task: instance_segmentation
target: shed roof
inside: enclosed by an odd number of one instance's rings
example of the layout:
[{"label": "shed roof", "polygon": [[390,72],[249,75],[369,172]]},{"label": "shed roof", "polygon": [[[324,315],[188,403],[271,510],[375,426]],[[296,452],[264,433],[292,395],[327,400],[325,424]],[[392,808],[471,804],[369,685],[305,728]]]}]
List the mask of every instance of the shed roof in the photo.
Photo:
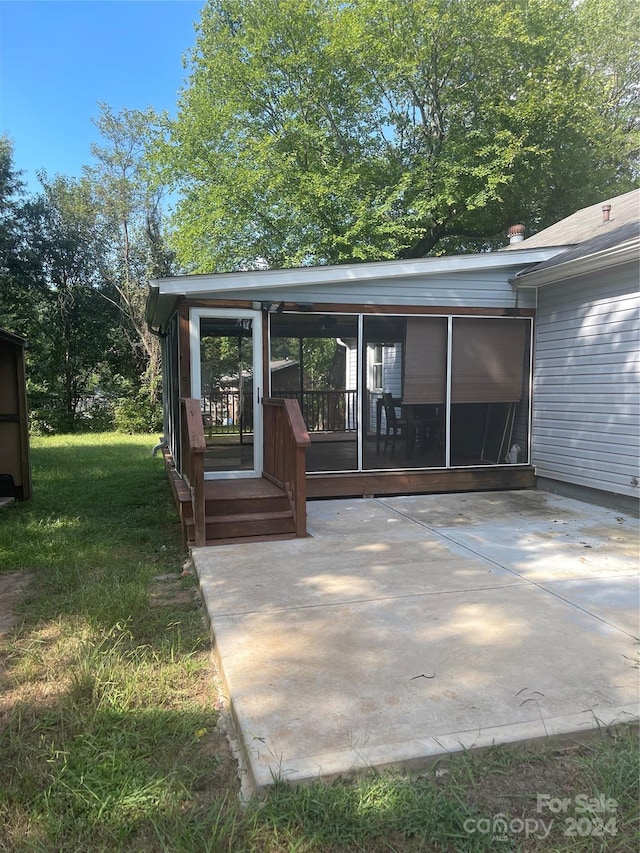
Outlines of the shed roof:
[{"label": "shed roof", "polygon": [[24,347],[27,345],[27,340],[24,338],[15,334],[4,329],[0,328],[0,340],[19,346]]}]

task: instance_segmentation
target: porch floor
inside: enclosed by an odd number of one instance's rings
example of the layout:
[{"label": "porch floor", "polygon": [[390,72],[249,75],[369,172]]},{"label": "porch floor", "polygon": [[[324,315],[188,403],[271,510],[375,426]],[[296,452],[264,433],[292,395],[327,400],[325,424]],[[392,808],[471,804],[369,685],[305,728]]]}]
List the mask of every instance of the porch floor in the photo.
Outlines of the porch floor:
[{"label": "porch floor", "polygon": [[[445,463],[444,450],[430,448],[422,452],[418,449],[409,455],[404,441],[399,439],[393,452],[390,445],[384,453],[384,437],[378,445],[375,436],[365,438],[363,446],[363,470],[380,470],[442,468]],[[356,436],[352,433],[330,433],[324,434],[310,433],[311,445],[306,452],[306,467],[308,472],[322,472],[353,471],[357,469],[358,461]],[[206,471],[251,470],[253,466],[253,443],[248,439],[241,445],[234,437],[218,436],[219,442],[209,444],[205,457]],[[496,462],[459,453],[452,453],[451,466],[492,465]]]},{"label": "porch floor", "polygon": [[622,513],[541,492],[516,491],[308,502],[308,526],[313,538],[192,550],[242,755],[247,792],[266,787],[276,778],[297,782],[387,766],[414,765],[464,749],[554,736],[573,737],[613,723],[638,720],[638,521]]}]

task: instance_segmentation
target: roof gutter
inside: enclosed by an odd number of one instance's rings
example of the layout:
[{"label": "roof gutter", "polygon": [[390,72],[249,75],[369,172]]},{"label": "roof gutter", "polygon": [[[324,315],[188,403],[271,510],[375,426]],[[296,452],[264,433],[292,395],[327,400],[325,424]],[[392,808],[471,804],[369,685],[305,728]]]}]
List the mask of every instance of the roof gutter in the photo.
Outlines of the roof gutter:
[{"label": "roof gutter", "polygon": [[563,280],[638,260],[640,247],[640,238],[636,238],[628,242],[577,258],[538,269],[525,270],[511,279],[510,283],[520,288],[533,287],[537,288]]},{"label": "roof gutter", "polygon": [[161,326],[154,327],[154,322],[156,322],[156,315],[159,299],[159,289],[155,283],[149,283],[149,293],[147,299],[145,314],[146,323],[149,330],[152,334],[160,336],[161,334]]}]

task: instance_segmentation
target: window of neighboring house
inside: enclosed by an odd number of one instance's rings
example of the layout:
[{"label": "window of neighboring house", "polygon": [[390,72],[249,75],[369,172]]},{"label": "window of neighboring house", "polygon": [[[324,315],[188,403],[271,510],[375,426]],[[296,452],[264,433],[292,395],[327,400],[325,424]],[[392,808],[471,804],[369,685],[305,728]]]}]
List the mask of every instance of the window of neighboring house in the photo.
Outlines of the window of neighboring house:
[{"label": "window of neighboring house", "polygon": [[383,391],[383,348],[381,344],[370,346],[370,360],[369,362],[371,370],[370,383],[370,389],[373,391]]}]

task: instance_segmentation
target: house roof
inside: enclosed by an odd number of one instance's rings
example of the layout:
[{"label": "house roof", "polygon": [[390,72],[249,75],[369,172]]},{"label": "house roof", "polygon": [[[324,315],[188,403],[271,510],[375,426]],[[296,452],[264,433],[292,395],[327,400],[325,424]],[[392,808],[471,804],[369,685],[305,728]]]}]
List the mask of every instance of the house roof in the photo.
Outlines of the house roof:
[{"label": "house roof", "polygon": [[259,301],[261,292],[274,288],[309,289],[309,300],[313,298],[313,289],[338,284],[362,284],[384,279],[398,282],[419,279],[429,280],[446,278],[451,275],[478,270],[506,270],[510,267],[515,271],[521,267],[542,262],[561,251],[562,247],[546,247],[531,249],[524,248],[518,252],[489,252],[474,254],[334,265],[175,276],[152,280],[147,308],[147,323],[156,328],[162,326],[172,314],[179,297],[220,297],[235,291],[252,292]]},{"label": "house roof", "polygon": [[537,287],[602,269],[640,260],[640,243],[639,222],[631,222],[609,232],[598,235],[520,273],[511,281],[521,287]]},{"label": "house roof", "polygon": [[[640,188],[584,208],[523,241],[511,244],[502,251],[509,251],[557,246],[573,246],[604,235],[621,227],[635,223],[636,227],[640,218]],[[609,217],[608,221],[603,221],[603,207],[610,205]]]},{"label": "house roof", "polygon": [[[383,279],[396,282],[423,280],[427,286],[435,281],[443,281],[457,273],[505,269],[510,276],[521,270],[512,281],[522,286],[533,286],[558,277],[551,269],[567,271],[572,275],[579,274],[581,266],[594,264],[594,257],[607,259],[610,264],[615,254],[619,260],[630,250],[626,243],[637,237],[640,208],[640,188],[584,208],[524,241],[511,244],[498,252],[348,264],[174,276],[150,281],[147,308],[147,322],[153,328],[161,328],[173,313],[180,297],[198,297],[220,298],[238,291],[258,300],[272,288],[308,290],[310,302],[315,295],[314,288],[329,288],[333,285],[373,283]],[[603,221],[603,205],[610,205],[608,222]]]},{"label": "house roof", "polygon": [[299,364],[298,361],[290,359],[285,359],[283,360],[275,360],[270,362],[270,369],[272,373],[287,369],[295,366],[296,368]]},{"label": "house roof", "polygon": [[[250,290],[270,289],[275,283],[280,287],[294,286],[310,287],[341,282],[374,280],[384,278],[402,279],[409,277],[425,277],[467,270],[510,267],[515,260],[496,252],[485,252],[476,254],[429,257],[407,260],[395,260],[293,268],[241,271],[221,273],[184,275],[151,280],[150,287],[164,294],[193,295],[204,293],[220,293],[235,289]],[[538,263],[558,252],[549,247],[530,253],[525,246],[517,263]]]},{"label": "house roof", "polygon": [[621,226],[611,231],[607,231],[581,243],[537,265],[533,270],[537,271],[559,265],[585,257],[610,249],[621,246],[638,238],[640,231],[640,223],[636,221]]}]

